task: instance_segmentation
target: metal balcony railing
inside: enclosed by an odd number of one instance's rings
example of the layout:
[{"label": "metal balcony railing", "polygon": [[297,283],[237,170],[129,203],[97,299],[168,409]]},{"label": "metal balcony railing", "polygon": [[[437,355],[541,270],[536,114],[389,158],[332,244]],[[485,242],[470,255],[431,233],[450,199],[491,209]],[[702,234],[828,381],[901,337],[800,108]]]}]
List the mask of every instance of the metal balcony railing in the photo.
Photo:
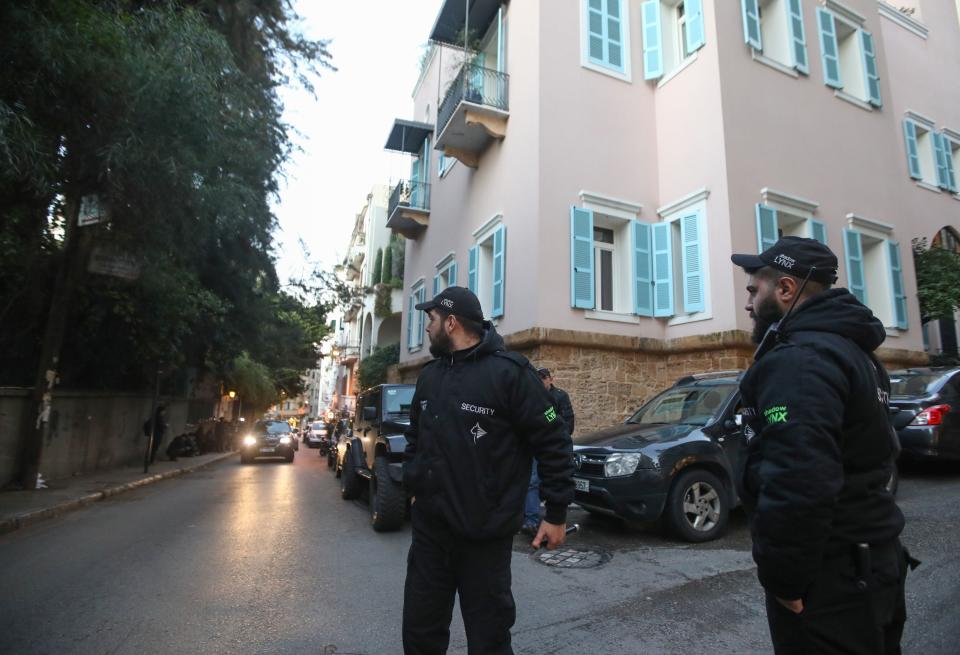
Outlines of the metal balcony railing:
[{"label": "metal balcony railing", "polygon": [[464,101],[505,111],[509,110],[508,95],[508,87],[509,75],[474,64],[464,64],[448,89],[440,106],[440,110],[438,114],[437,133],[442,134],[460,102]]},{"label": "metal balcony railing", "polygon": [[430,206],[430,184],[425,182],[419,181],[403,180],[398,183],[392,191],[388,205],[388,217],[392,216],[398,207],[409,207],[424,210],[429,210]]}]

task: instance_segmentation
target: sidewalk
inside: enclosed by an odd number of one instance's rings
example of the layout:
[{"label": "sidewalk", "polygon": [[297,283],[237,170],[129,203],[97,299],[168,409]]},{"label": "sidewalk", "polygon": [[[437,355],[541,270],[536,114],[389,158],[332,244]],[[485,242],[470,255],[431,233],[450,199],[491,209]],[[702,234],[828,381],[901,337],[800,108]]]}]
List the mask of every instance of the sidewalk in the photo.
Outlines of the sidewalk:
[{"label": "sidewalk", "polygon": [[216,462],[236,456],[235,452],[222,453],[212,453],[195,457],[183,457],[174,462],[168,461],[158,461],[150,467],[149,474],[144,474],[142,466],[98,471],[63,480],[47,481],[48,488],[29,491],[10,491],[0,492],[0,535],[22,528],[40,521],[58,516],[111,496],[162,480],[178,476],[210,465]]}]

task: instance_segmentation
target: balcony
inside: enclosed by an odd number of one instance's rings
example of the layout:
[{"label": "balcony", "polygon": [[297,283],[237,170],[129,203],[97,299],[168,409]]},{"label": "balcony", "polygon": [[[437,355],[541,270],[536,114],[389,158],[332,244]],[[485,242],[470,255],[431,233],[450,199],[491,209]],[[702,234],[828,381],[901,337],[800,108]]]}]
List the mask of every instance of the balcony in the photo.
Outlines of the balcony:
[{"label": "balcony", "polygon": [[508,92],[509,75],[474,64],[464,64],[450,86],[440,106],[437,125],[439,133],[435,145],[436,149],[444,151],[445,155],[454,157],[469,167],[476,168],[481,154],[493,139],[499,140],[505,138],[507,121],[509,117]]},{"label": "balcony", "polygon": [[422,181],[411,180],[399,182],[393,189],[388,204],[388,216],[387,225],[393,232],[398,233],[409,239],[417,239],[428,226],[430,210],[430,184]]}]

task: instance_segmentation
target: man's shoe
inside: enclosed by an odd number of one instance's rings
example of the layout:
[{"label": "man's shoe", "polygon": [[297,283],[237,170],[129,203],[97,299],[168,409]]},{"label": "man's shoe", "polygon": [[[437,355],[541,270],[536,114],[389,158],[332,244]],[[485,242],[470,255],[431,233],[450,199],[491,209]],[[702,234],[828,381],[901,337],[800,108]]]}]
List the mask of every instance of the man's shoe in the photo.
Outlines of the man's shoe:
[{"label": "man's shoe", "polygon": [[520,528],[520,532],[532,538],[536,536],[539,526],[531,524],[525,524]]}]

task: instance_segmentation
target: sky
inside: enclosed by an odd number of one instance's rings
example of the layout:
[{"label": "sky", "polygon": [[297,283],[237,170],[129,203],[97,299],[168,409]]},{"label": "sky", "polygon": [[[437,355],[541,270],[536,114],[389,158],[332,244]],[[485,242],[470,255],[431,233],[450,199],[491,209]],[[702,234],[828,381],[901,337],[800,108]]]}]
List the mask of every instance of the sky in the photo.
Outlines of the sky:
[{"label": "sky", "polygon": [[330,40],[329,49],[336,72],[324,70],[314,82],[316,98],[298,88],[285,89],[281,95],[285,108],[284,118],[295,130],[294,143],[302,149],[285,165],[279,200],[274,208],[279,224],[277,235],[277,268],[281,281],[307,273],[306,262],[298,243],[302,237],[313,259],[329,270],[344,257],[356,215],[361,209],[372,186],[396,181],[409,173],[409,156],[383,150],[394,118],[412,118],[413,106],[412,93],[419,75],[419,61],[442,0],[369,0],[341,2],[330,0],[296,0],[295,5],[303,20],[299,28],[310,38]]}]

